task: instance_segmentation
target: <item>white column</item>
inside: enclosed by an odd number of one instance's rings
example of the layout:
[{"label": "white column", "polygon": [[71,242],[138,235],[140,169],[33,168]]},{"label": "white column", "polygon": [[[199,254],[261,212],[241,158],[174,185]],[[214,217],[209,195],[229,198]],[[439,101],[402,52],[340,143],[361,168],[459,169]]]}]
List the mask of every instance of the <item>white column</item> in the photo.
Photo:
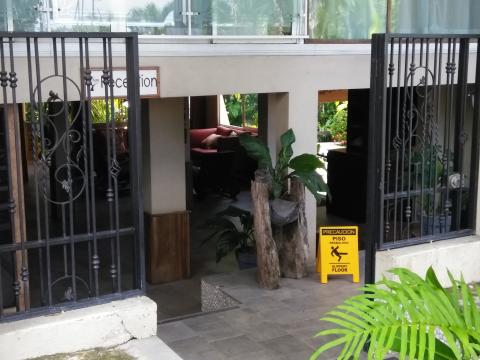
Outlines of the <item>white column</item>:
[{"label": "white column", "polygon": [[[299,87],[298,91],[289,93],[288,120],[288,127],[293,129],[297,140],[293,146],[294,156],[304,153],[316,154],[317,131],[318,92],[314,89],[307,89]],[[309,261],[312,265],[315,261],[316,231],[316,200],[312,194],[306,191],[306,213],[308,229],[308,236],[310,248],[310,254]]]},{"label": "white column", "polygon": [[289,104],[289,93],[274,93],[268,95],[267,138],[268,145],[270,150],[273,163],[275,164],[277,154],[280,149],[280,135],[288,130]]},{"label": "white column", "polygon": [[145,195],[145,211],[151,214],[164,214],[186,210],[185,152],[184,137],[184,98],[167,98],[163,99],[149,99],[148,114],[148,129],[143,131],[147,137],[143,143],[145,155],[149,160],[145,167],[144,177]]}]

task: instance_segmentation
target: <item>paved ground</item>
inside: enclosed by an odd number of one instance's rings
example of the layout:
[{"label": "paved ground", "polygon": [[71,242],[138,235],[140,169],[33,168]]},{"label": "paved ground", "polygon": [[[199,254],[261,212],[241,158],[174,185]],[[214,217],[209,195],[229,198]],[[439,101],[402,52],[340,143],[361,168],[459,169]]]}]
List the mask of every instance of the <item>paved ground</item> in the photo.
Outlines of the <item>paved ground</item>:
[{"label": "paved ground", "polygon": [[[201,302],[200,289],[201,278],[208,275],[230,273],[238,270],[238,266],[233,252],[227,256],[219,263],[215,263],[215,244],[212,242],[200,247],[201,242],[209,232],[201,229],[200,225],[217,212],[227,207],[233,201],[219,196],[212,195],[199,202],[195,202],[195,208],[191,216],[191,278],[161,285],[148,285],[147,295],[158,304],[157,316],[159,321],[175,317],[193,314],[201,311]],[[325,205],[317,208],[317,226],[330,225],[360,225],[360,248],[362,245],[364,226],[326,213]]]},{"label": "paved ground", "polygon": [[[240,302],[238,308],[231,310],[203,315],[159,325],[157,335],[185,360],[285,359],[292,360],[307,359],[313,351],[326,340],[314,337],[315,333],[329,325],[318,320],[322,315],[347,297],[357,293],[359,285],[351,283],[351,277],[332,277],[328,284],[320,284],[316,273],[302,280],[282,279],[280,289],[272,291],[258,289],[254,271],[249,270],[226,275],[215,275],[215,280],[223,285],[223,290]],[[339,352],[329,351],[322,359],[335,359]]]}]

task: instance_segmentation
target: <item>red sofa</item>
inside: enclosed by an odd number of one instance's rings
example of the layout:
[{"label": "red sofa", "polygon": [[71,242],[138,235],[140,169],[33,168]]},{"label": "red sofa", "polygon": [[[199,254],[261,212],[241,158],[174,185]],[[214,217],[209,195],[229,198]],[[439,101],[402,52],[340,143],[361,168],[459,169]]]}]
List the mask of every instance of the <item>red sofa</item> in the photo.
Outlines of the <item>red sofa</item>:
[{"label": "red sofa", "polygon": [[[247,157],[245,150],[241,146],[239,142],[238,135],[246,132],[256,137],[256,130],[249,131],[244,129],[233,128],[220,125],[215,128],[193,129],[190,130],[190,138],[191,158],[197,172],[194,178],[194,186],[197,193],[202,193],[209,189],[230,193],[233,196],[237,193],[245,182],[245,180],[248,185],[256,167],[256,162]],[[202,145],[202,141],[212,134],[218,135],[214,142],[213,146],[207,148],[205,142]]]},{"label": "red sofa", "polygon": [[238,135],[245,133],[253,133],[256,131],[249,131],[242,129],[235,129],[220,125],[215,128],[191,129],[190,132],[190,148],[193,153],[213,153],[218,151],[217,147],[206,148],[201,142],[213,133],[222,137],[227,137],[231,136],[234,131]]}]

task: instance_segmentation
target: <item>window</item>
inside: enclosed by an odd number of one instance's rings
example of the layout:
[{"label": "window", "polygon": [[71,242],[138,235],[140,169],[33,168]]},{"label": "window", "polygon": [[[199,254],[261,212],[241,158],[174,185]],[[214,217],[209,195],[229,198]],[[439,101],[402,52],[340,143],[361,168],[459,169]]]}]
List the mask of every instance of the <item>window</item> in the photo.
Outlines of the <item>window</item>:
[{"label": "window", "polygon": [[309,34],[311,38],[328,40],[331,39],[369,39],[372,33],[380,32],[385,32],[386,28],[387,0],[309,0]]},{"label": "window", "polygon": [[480,2],[477,0],[459,0],[455,1],[447,0],[394,0],[392,6],[392,32],[407,33],[476,33],[480,32]]},{"label": "window", "polygon": [[307,0],[154,0],[130,1],[126,0],[6,0],[6,5],[0,11],[0,27],[5,31],[131,31],[147,35],[192,36],[218,35],[223,36],[277,36],[306,35],[305,17]]}]

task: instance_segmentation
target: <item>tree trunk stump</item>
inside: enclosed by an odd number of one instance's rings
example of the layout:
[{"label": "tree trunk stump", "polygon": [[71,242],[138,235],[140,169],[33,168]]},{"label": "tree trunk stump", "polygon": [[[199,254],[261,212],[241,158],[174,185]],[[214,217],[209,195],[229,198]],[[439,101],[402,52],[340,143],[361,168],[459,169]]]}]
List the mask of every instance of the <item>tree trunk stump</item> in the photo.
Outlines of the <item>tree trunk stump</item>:
[{"label": "tree trunk stump", "polygon": [[309,253],[309,248],[307,232],[307,223],[305,213],[305,188],[303,184],[296,180],[292,180],[291,185],[290,200],[298,203],[298,216],[297,220],[282,227],[276,227],[274,231],[276,244],[277,244],[281,276],[289,278],[299,279],[307,275],[307,261]]},{"label": "tree trunk stump", "polygon": [[256,243],[257,255],[257,271],[259,287],[269,289],[275,289],[279,287],[280,269],[276,243],[273,238],[270,218],[269,197],[269,189],[271,185],[271,178],[267,171],[263,170],[257,170],[255,174],[255,179],[252,183],[251,189],[252,197],[254,224],[254,231]]}]

